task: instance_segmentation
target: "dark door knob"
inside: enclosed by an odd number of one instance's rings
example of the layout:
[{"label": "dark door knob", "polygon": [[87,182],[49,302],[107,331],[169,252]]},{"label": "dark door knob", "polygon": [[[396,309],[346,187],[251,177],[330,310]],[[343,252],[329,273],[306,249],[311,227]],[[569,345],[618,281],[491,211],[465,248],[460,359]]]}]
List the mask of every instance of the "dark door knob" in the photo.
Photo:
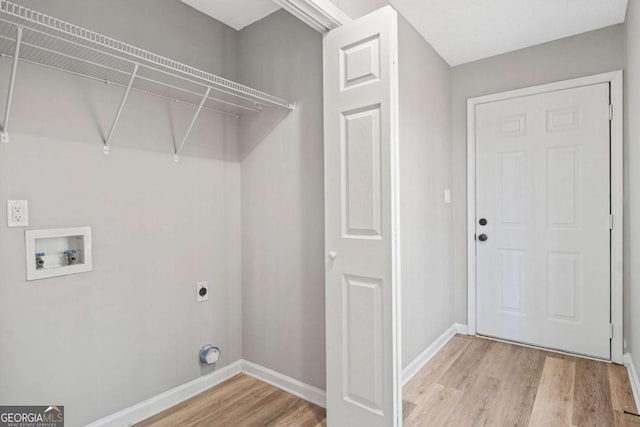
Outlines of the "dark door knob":
[{"label": "dark door knob", "polygon": [[485,234],[481,234],[478,236],[478,240],[482,242],[484,242],[488,240],[488,236]]},{"label": "dark door knob", "polygon": [[486,226],[488,222],[487,221],[485,218],[481,218],[479,221],[479,224],[482,226]]}]

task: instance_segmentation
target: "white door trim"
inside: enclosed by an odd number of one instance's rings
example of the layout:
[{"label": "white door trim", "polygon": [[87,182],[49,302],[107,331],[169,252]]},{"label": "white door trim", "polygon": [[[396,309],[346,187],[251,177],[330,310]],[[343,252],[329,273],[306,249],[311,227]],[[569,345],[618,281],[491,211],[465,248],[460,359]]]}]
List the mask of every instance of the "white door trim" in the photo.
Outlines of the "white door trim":
[{"label": "white door trim", "polygon": [[613,108],[611,127],[611,205],[613,221],[611,256],[611,321],[613,325],[613,337],[611,343],[611,360],[615,363],[623,363],[623,73],[622,70],[541,85],[467,99],[467,248],[468,316],[467,321],[469,334],[476,335],[476,268],[475,221],[476,181],[475,158],[476,152],[475,129],[475,109],[477,105],[502,100],[604,83],[609,83],[611,88],[611,104]]}]

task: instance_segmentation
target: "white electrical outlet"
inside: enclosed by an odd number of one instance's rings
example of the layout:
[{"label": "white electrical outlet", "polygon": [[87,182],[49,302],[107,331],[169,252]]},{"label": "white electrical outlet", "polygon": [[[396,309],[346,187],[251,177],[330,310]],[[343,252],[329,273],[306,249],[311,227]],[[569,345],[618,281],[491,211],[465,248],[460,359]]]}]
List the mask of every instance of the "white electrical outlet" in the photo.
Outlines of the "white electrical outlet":
[{"label": "white electrical outlet", "polygon": [[197,282],[197,302],[201,302],[209,300],[208,299],[209,294],[208,287],[208,282],[204,281],[205,282]]},{"label": "white electrical outlet", "polygon": [[7,227],[24,227],[28,226],[28,200],[7,200]]}]

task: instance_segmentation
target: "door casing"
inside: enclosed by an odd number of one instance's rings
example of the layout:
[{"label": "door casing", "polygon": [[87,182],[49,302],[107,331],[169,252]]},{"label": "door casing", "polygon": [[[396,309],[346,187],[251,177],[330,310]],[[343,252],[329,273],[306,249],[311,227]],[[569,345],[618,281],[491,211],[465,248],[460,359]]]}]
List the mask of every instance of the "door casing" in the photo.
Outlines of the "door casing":
[{"label": "door casing", "polygon": [[603,83],[610,83],[610,101],[612,112],[610,141],[611,151],[611,211],[613,218],[613,227],[611,233],[611,321],[613,325],[613,336],[611,342],[611,362],[623,364],[623,195],[623,72],[620,70],[606,73],[535,86],[467,99],[467,299],[467,322],[468,334],[476,335],[476,244],[475,240],[476,202],[476,144],[475,131],[476,127],[475,110],[477,105],[503,100]]}]

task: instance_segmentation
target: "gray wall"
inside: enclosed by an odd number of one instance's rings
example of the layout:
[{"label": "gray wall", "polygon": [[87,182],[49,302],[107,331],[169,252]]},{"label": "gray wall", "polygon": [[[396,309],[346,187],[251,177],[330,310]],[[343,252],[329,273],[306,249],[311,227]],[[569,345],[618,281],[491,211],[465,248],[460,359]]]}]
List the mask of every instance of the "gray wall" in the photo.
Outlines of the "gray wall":
[{"label": "gray wall", "polygon": [[[69,427],[82,425],[213,371],[200,365],[197,355],[202,344],[215,343],[223,349],[219,368],[241,357],[240,164],[208,159],[234,157],[236,121],[205,113],[184,153],[204,158],[184,156],[179,163],[172,162],[172,131],[181,136],[194,110],[137,94],[126,109],[109,157],[102,154],[102,137],[114,116],[122,91],[117,88],[20,63],[10,145],[0,144],[0,204],[9,199],[29,199],[31,229],[90,225],[94,232],[94,270],[89,273],[32,282],[25,282],[24,229],[0,227],[0,404],[64,404]],[[59,0],[47,2],[23,2],[75,22],[233,78],[235,71],[236,32],[175,1],[139,0],[135,1]],[[210,281],[210,301],[196,304],[196,281]],[[0,94],[6,94],[8,60],[0,59]]]},{"label": "gray wall", "polygon": [[466,208],[466,99],[473,97],[541,84],[621,69],[625,67],[624,36],[623,24],[602,29],[458,66],[452,68],[452,168],[453,184],[454,282],[456,306],[455,311],[457,321],[466,323],[467,314],[466,281],[466,251],[467,247]]},{"label": "gray wall", "polygon": [[400,133],[400,194],[402,301],[402,358],[404,367],[412,361],[455,321],[452,282],[452,206],[444,203],[443,191],[451,185],[451,171],[448,166],[451,162],[451,85],[450,68],[444,61],[424,40],[404,18],[400,17],[399,29]]},{"label": "gray wall", "polygon": [[627,180],[625,184],[626,194],[626,207],[625,216],[626,220],[625,251],[625,303],[626,317],[628,321],[625,333],[628,343],[627,349],[632,355],[635,366],[640,366],[640,266],[637,261],[640,254],[640,171],[637,166],[640,162],[640,17],[640,2],[631,0],[628,7],[626,22],[626,47],[627,51],[626,88],[626,127],[627,144],[625,152]]},{"label": "gray wall", "polygon": [[242,30],[238,38],[238,68],[240,81],[297,101],[296,110],[288,114],[274,112],[255,117],[248,117],[240,123],[240,142],[242,149],[242,236],[243,338],[244,358],[320,388],[325,386],[324,263],[324,196],[322,96],[322,36],[284,11],[280,11]]}]

